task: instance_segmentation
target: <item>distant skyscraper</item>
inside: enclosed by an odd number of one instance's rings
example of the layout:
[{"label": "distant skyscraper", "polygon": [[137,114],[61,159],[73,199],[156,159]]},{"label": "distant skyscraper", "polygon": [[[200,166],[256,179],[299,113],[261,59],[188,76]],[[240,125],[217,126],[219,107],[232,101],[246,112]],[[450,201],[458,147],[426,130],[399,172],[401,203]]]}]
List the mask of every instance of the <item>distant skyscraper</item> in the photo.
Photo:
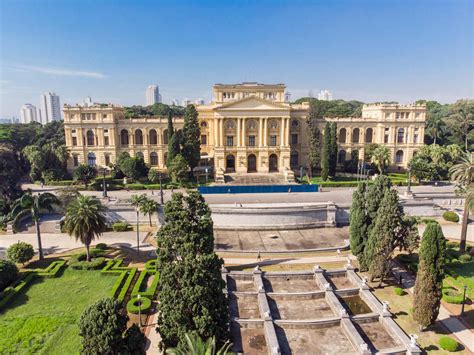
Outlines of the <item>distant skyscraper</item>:
[{"label": "distant skyscraper", "polygon": [[41,123],[41,114],[40,110],[35,107],[34,105],[28,103],[23,105],[20,111],[20,122],[25,124],[33,122],[37,122]]},{"label": "distant skyscraper", "polygon": [[146,90],[145,97],[146,95],[146,104],[147,106],[152,105],[157,103],[161,103],[161,96],[159,92],[159,87],[156,85],[149,85]]},{"label": "distant skyscraper", "polygon": [[172,105],[175,106],[180,106],[180,102],[179,99],[176,98],[172,100]]},{"label": "distant skyscraper", "polygon": [[201,98],[197,98],[199,99],[195,100],[195,104],[198,105],[204,105],[205,103],[205,101]]},{"label": "distant skyscraper", "polygon": [[187,107],[190,103],[191,105],[191,101],[187,98],[186,98],[182,100],[182,106],[185,107]]},{"label": "distant skyscraper", "polygon": [[40,96],[40,101],[42,113],[42,123],[45,124],[57,120],[61,120],[61,114],[60,101],[59,97],[55,93],[47,92]]},{"label": "distant skyscraper", "polygon": [[327,90],[322,90],[318,95],[318,99],[320,100],[327,101],[331,101],[332,99],[332,93]]},{"label": "distant skyscraper", "polygon": [[90,96],[88,96],[84,99],[83,106],[87,107],[91,107],[93,106],[93,102]]}]

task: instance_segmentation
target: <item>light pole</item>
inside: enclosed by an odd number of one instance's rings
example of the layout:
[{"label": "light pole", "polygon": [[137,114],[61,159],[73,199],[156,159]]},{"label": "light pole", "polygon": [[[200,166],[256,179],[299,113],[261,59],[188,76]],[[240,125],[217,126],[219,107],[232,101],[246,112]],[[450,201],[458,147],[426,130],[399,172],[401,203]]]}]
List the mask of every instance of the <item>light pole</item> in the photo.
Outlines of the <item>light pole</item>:
[{"label": "light pole", "polygon": [[136,206],[136,222],[137,238],[137,256],[139,256],[139,208],[140,207]]},{"label": "light pole", "polygon": [[407,169],[408,173],[407,192],[409,194],[411,194],[411,164],[409,164]]},{"label": "light pole", "polygon": [[159,172],[159,176],[160,190],[160,204],[163,205],[164,203],[163,191],[162,184],[162,176],[161,172]]},{"label": "light pole", "polygon": [[138,305],[139,321],[139,325],[140,329],[142,327],[141,318],[141,295],[139,294],[137,295]]},{"label": "light pole", "polygon": [[464,315],[464,309],[465,305],[466,295],[467,286],[465,284],[463,287],[463,299],[462,303],[461,316]]},{"label": "light pole", "polygon": [[206,178],[206,186],[208,183],[208,174],[209,170],[207,166],[205,169],[205,172],[206,176],[205,174]]}]

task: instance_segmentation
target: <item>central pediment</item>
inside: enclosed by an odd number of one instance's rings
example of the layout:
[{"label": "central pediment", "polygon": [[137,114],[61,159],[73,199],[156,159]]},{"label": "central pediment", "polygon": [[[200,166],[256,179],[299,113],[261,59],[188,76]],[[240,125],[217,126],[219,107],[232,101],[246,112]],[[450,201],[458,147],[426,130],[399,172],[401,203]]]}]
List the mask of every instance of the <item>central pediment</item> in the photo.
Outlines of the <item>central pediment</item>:
[{"label": "central pediment", "polygon": [[267,111],[276,110],[280,111],[285,110],[290,110],[290,106],[282,103],[278,103],[260,98],[258,97],[252,96],[250,97],[239,100],[228,102],[216,107],[215,106],[215,110],[258,110]]}]

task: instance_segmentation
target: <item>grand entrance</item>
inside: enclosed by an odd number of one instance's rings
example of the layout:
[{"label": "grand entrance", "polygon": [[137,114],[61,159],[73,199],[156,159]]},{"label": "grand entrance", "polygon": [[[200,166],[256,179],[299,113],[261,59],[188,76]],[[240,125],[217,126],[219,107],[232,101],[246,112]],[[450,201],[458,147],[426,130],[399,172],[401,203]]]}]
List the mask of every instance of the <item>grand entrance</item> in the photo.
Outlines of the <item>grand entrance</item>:
[{"label": "grand entrance", "polygon": [[250,154],[247,159],[247,172],[249,173],[256,172],[257,170],[256,157],[254,154]]},{"label": "grand entrance", "polygon": [[269,171],[272,172],[277,172],[278,170],[278,158],[276,154],[271,154],[269,157]]},{"label": "grand entrance", "polygon": [[234,155],[231,154],[226,157],[226,171],[227,173],[231,173],[235,172],[235,159]]}]

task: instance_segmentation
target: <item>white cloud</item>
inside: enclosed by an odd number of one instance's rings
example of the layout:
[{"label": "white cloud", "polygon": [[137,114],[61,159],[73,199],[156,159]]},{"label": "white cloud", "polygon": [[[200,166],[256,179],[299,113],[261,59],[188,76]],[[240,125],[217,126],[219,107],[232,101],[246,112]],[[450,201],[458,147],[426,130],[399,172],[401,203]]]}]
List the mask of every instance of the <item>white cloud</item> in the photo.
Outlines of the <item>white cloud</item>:
[{"label": "white cloud", "polygon": [[106,75],[98,72],[94,72],[78,70],[73,70],[58,68],[44,67],[21,65],[17,65],[12,67],[15,71],[28,72],[36,72],[48,75],[63,76],[74,76],[92,78],[101,79],[106,78]]}]

